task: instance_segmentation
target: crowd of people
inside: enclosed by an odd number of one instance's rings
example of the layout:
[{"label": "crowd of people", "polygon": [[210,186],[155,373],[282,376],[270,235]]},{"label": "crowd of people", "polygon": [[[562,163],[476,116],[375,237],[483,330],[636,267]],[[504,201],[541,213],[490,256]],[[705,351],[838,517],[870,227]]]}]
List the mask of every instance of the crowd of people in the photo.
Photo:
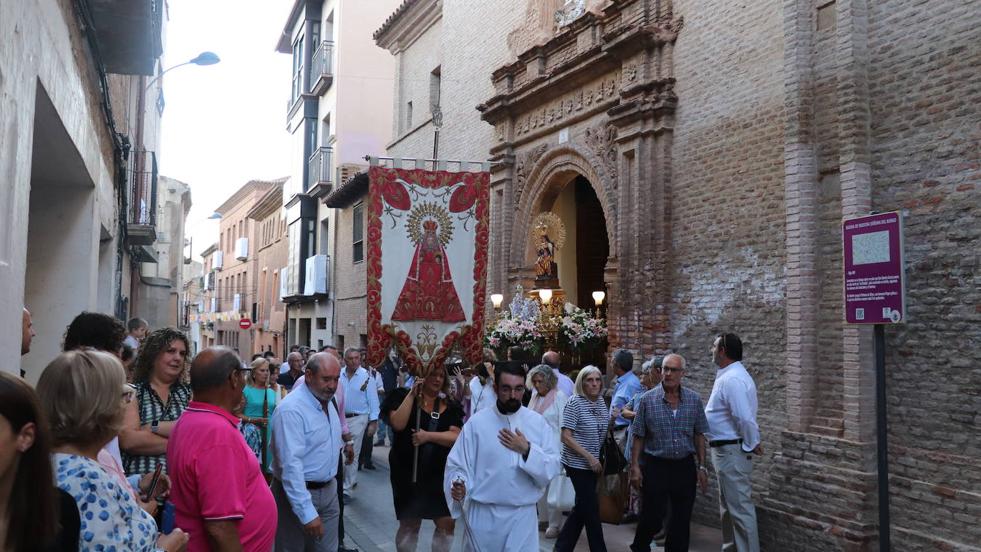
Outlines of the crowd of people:
[{"label": "crowd of people", "polygon": [[[502,361],[489,349],[475,367],[453,363],[424,375],[410,375],[394,353],[379,367],[365,366],[362,349],[292,347],[284,363],[270,350],[245,361],[227,347],[206,348],[192,358],[188,337],[174,328],[151,329],[144,320],[121,321],[107,314],[82,312],[67,326],[62,352],[45,367],[34,389],[21,378],[0,371],[0,542],[8,550],[257,551],[345,551],[343,508],[355,498],[359,470],[373,470],[372,447],[387,444],[393,504],[398,524],[395,540],[398,551],[415,551],[424,519],[433,522],[432,550],[449,551],[460,523],[466,551],[538,551],[541,531],[558,552],[573,551],[584,530],[590,551],[606,551],[602,522],[639,521],[631,550],[647,552],[655,540],[670,552],[688,550],[691,517],[698,490],[708,490],[707,451],[717,479],[725,550],[759,551],[751,488],[752,456],[764,454],[756,419],[756,387],[742,360],[742,341],[732,333],[719,334],[710,349],[717,372],[708,401],[684,383],[687,360],[674,353],[635,365],[631,352],[620,350],[612,355],[615,384],[606,390],[602,371],[591,365],[566,375],[559,352],[548,351],[538,364],[516,348]],[[24,309],[23,355],[35,337],[30,314]]]}]

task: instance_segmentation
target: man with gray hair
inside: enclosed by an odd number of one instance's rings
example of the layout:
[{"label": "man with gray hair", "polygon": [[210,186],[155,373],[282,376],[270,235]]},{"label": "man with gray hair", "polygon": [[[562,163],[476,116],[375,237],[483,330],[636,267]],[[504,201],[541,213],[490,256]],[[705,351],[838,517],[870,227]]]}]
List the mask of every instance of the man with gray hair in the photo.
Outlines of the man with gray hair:
[{"label": "man with gray hair", "polygon": [[664,358],[661,370],[662,382],[639,399],[632,427],[633,442],[630,458],[630,480],[632,485],[642,492],[642,504],[640,517],[631,550],[635,552],[648,552],[655,533],[660,532],[669,503],[671,513],[664,544],[665,552],[687,552],[689,545],[690,521],[695,499],[696,481],[704,493],[707,488],[707,477],[704,465],[705,449],[704,435],[708,429],[703,403],[698,393],[682,385],[686,363],[684,358],[676,354],[669,354]]},{"label": "man with gray hair", "polygon": [[[345,392],[344,412],[353,440],[353,449],[357,456],[361,450],[363,438],[372,439],[377,429],[380,408],[376,384],[366,369],[361,367],[362,355],[358,348],[348,347],[344,352],[345,369],[341,372],[341,384]],[[351,493],[357,481],[358,469],[344,469],[344,500],[351,500]]]},{"label": "man with gray hair", "polygon": [[277,384],[283,386],[290,393],[296,381],[303,376],[303,368],[305,361],[303,356],[299,351],[289,352],[287,357],[288,371],[280,375],[277,379]]},{"label": "man with gray hair", "polygon": [[189,534],[188,550],[235,550],[266,552],[271,549],[276,531],[276,504],[263,476],[257,459],[238,429],[239,420],[233,413],[241,402],[247,369],[233,351],[224,347],[207,348],[195,357],[190,372],[194,398],[176,423],[168,440],[167,452],[171,489],[170,498],[175,507],[175,524]]},{"label": "man with gray hair", "polygon": [[277,504],[279,524],[276,534],[276,550],[286,552],[301,551],[336,552],[339,546],[338,529],[340,514],[336,477],[342,446],[340,413],[332,400],[336,392],[341,370],[338,360],[330,353],[316,353],[305,364],[304,385],[288,395],[276,409],[272,417],[272,444],[274,455],[272,466],[274,477],[272,491]]},{"label": "man with gray hair", "polygon": [[561,353],[554,351],[548,351],[542,355],[541,363],[549,366],[557,377],[558,381],[557,386],[559,390],[565,393],[566,397],[572,397],[574,394],[574,383],[571,378],[564,374],[560,371],[561,359]]}]

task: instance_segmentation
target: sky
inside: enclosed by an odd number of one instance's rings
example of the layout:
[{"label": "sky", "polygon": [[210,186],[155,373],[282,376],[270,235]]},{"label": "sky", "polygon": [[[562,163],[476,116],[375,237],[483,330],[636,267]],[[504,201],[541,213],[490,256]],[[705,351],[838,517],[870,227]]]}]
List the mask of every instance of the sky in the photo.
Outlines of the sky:
[{"label": "sky", "polygon": [[292,5],[292,0],[167,0],[169,18],[166,29],[164,63],[165,68],[190,60],[203,51],[212,51],[220,57],[220,63],[209,66],[188,65],[175,69],[164,76],[165,110],[163,114],[159,153],[160,173],[189,184],[191,188],[192,207],[187,220],[187,234],[193,241],[193,258],[200,261],[200,252],[218,240],[218,221],[208,219],[215,209],[249,180],[278,178],[288,174],[289,148],[286,120],[290,81],[290,55],[275,52],[275,47]]}]

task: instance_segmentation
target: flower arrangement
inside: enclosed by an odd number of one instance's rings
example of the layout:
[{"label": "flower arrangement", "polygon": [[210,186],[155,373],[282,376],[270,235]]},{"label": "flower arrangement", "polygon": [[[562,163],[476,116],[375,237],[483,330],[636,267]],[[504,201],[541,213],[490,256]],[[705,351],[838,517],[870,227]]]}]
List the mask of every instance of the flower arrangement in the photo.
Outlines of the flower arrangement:
[{"label": "flower arrangement", "polygon": [[602,343],[608,337],[608,331],[605,319],[594,317],[590,312],[566,302],[564,315],[559,325],[559,336],[560,344],[571,350],[577,350],[590,349]]},{"label": "flower arrangement", "polygon": [[524,297],[523,290],[520,286],[516,290],[515,295],[508,307],[499,314],[493,326],[488,327],[484,340],[486,346],[494,350],[501,359],[505,358],[507,351],[510,347],[517,346],[538,355],[542,350],[544,345],[544,336],[539,322],[541,314],[537,303],[533,300]]}]

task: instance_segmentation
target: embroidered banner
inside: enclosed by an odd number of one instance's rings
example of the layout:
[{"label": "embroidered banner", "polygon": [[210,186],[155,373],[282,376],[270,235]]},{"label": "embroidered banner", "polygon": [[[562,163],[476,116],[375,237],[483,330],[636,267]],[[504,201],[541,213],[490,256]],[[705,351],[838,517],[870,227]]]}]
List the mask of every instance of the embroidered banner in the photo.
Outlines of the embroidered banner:
[{"label": "embroidered banner", "polygon": [[476,363],[481,359],[487,263],[489,182],[489,173],[433,171],[417,169],[394,169],[371,166],[367,226],[368,361],[372,366],[380,365],[394,340],[412,373],[425,375],[432,366],[440,366],[456,344],[468,363]]}]

